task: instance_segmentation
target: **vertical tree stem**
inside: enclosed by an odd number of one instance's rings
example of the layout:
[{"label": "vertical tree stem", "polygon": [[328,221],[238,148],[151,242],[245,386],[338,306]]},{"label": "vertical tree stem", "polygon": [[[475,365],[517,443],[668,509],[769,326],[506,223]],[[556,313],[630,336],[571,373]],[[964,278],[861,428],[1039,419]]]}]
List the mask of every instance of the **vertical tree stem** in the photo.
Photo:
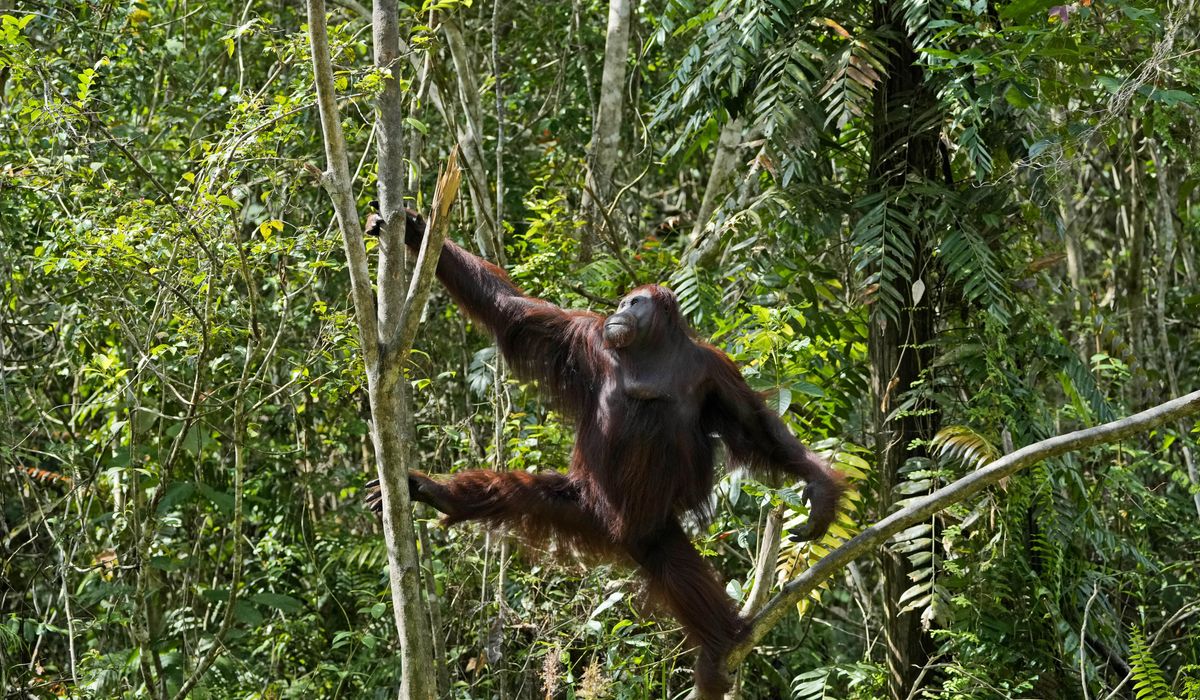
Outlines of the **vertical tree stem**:
[{"label": "vertical tree stem", "polygon": [[[381,265],[380,299],[387,323],[381,327],[371,289],[369,268],[349,172],[347,152],[336,101],[323,0],[308,0],[308,19],[318,105],[328,166],[321,180],[331,198],[343,238],[364,359],[372,421],[372,434],[383,506],[383,529],[388,554],[393,610],[400,639],[402,675],[399,697],[405,700],[434,700],[437,693],[429,622],[422,593],[407,482],[407,474],[413,433],[408,386],[401,372],[414,336],[420,307],[428,293],[431,274],[423,267],[403,301],[403,215],[395,215],[386,229],[392,240],[384,242]],[[394,121],[400,114],[388,113],[381,128],[380,141],[389,140],[380,165],[381,193],[389,199],[380,205],[401,212],[402,152]],[[386,60],[391,49],[399,45],[397,29],[376,27],[377,55]],[[388,12],[386,5],[376,5],[376,14]],[[421,253],[427,252],[431,232]],[[386,24],[392,18],[378,18]]]}]

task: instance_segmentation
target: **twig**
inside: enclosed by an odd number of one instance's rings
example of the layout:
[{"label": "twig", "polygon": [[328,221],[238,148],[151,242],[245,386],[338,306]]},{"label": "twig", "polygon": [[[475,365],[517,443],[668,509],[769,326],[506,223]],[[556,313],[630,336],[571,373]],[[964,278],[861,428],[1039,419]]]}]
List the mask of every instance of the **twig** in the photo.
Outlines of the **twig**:
[{"label": "twig", "polygon": [[617,302],[612,299],[596,295],[586,290],[580,285],[568,283],[564,285],[573,292],[596,304],[611,308],[616,306]]},{"label": "twig", "polygon": [[1090,700],[1087,685],[1086,662],[1086,635],[1088,619],[1091,607],[1093,603],[1099,594],[1099,582],[1094,582],[1093,592],[1086,603],[1083,615],[1080,632],[1079,657],[1079,667],[1083,700]]}]

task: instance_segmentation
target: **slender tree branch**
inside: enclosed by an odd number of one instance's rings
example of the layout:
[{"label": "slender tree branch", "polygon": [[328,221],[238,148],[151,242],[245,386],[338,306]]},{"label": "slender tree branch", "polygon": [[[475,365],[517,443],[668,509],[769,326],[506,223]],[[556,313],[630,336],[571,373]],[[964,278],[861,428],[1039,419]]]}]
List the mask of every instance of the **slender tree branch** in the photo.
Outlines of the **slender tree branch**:
[{"label": "slender tree branch", "polygon": [[493,90],[495,101],[496,134],[495,157],[495,199],[496,205],[494,218],[498,245],[502,241],[504,210],[504,167],[505,121],[503,77],[500,61],[499,43],[501,34],[500,21],[500,12],[503,0],[494,0],[491,22],[491,54],[494,79]]},{"label": "slender tree branch", "polygon": [[245,459],[246,418],[245,394],[249,379],[251,364],[249,360],[253,355],[258,342],[252,335],[247,342],[246,355],[248,361],[244,364],[237,391],[233,417],[234,483],[233,523],[232,534],[233,551],[232,572],[222,621],[213,637],[212,644],[197,664],[195,669],[180,687],[172,700],[184,700],[225,649],[224,638],[232,626],[239,596],[244,563],[243,544],[243,510]]},{"label": "slender tree branch", "polygon": [[775,567],[780,549],[783,519],[783,507],[779,506],[770,509],[760,536],[760,544],[758,557],[754,567],[754,582],[741,611],[742,617],[749,617],[757,613],[767,600],[775,578]]},{"label": "slender tree branch", "polygon": [[430,294],[432,281],[449,224],[450,210],[457,195],[461,179],[461,170],[458,163],[459,150],[456,146],[452,151],[443,170],[439,176],[433,197],[431,214],[405,301],[398,323],[396,348],[402,357],[406,357],[415,337],[422,309]]},{"label": "slender tree branch", "polygon": [[378,323],[362,229],[358,216],[350,177],[346,146],[337,105],[329,48],[324,0],[308,0],[307,6],[310,40],[318,105],[328,170],[321,175],[321,181],[331,198],[343,239],[356,314],[360,330],[360,338],[367,366],[374,366],[378,359]]},{"label": "slender tree branch", "polygon": [[452,12],[443,17],[442,28],[455,70],[455,79],[462,111],[462,125],[456,128],[467,175],[468,189],[473,207],[480,222],[477,239],[484,256],[500,265],[504,265],[504,251],[502,243],[502,233],[489,189],[488,176],[483,148],[483,129],[481,101],[475,67],[464,39],[458,19]]}]

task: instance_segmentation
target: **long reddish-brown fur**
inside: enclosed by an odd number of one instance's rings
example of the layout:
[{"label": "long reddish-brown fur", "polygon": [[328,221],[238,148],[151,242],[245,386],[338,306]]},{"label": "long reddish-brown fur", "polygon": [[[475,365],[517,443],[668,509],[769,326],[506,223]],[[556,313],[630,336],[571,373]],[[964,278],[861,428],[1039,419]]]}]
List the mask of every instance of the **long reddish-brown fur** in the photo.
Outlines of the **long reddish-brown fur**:
[{"label": "long reddish-brown fur", "polygon": [[[717,348],[694,339],[680,313],[673,292],[655,285],[640,288],[655,305],[648,349],[635,352],[612,348],[604,342],[604,317],[591,312],[566,310],[524,295],[500,269],[447,240],[437,265],[437,276],[466,314],[495,335],[502,353],[520,377],[538,381],[556,406],[576,418],[577,437],[568,473],[465,471],[441,482],[415,473],[409,481],[414,499],[429,503],[446,514],[446,523],[474,520],[515,528],[534,541],[550,537],[587,552],[635,562],[647,580],[649,591],[681,622],[700,651],[696,682],[702,698],[719,695],[730,683],[716,663],[743,635],[745,627],[714,569],[695,550],[679,522],[682,514],[709,515],[714,474],[714,435],[725,443],[731,461],[754,471],[805,479],[812,507],[806,536],[820,537],[832,522],[843,487],[842,477],[804,447],[746,383],[734,363]],[[420,244],[424,223],[410,213],[405,238],[410,247]]]}]

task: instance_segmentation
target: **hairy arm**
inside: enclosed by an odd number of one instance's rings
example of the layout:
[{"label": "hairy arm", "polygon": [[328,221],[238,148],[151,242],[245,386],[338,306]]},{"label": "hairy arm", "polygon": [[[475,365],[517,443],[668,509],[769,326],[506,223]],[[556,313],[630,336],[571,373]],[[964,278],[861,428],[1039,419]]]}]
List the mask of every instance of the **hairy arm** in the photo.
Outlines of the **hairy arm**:
[{"label": "hairy arm", "polygon": [[808,524],[792,533],[795,539],[817,539],[824,535],[836,516],[837,505],[845,488],[843,475],[827,466],[825,462],[793,436],[781,419],[745,381],[735,364],[722,352],[710,346],[705,347],[712,387],[703,406],[704,429],[715,431],[726,444],[732,462],[756,473],[797,478],[806,481],[805,497],[811,503]]},{"label": "hairy arm", "polygon": [[[601,317],[589,312],[564,310],[545,301],[524,295],[502,269],[448,240],[443,244],[436,271],[437,277],[466,315],[489,331],[496,339],[501,352],[520,378],[535,380],[568,410],[579,410],[594,381],[593,349],[598,342]],[[417,213],[409,210],[406,223],[405,242],[413,251],[418,248],[424,235],[425,223]],[[375,229],[369,219],[368,231]]]}]

